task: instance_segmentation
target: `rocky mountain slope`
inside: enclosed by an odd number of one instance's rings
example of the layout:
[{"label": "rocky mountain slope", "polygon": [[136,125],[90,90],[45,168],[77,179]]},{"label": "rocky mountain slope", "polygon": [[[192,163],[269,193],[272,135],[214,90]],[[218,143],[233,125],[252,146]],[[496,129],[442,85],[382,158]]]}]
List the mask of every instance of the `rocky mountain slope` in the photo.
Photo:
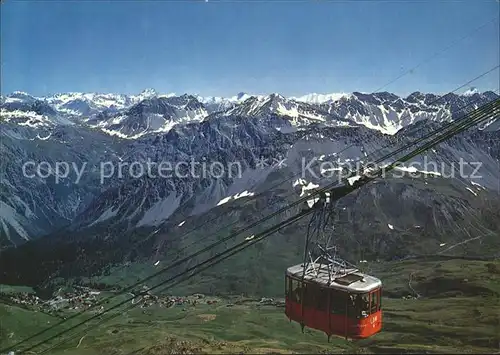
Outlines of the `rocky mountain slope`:
[{"label": "rocky mountain slope", "polygon": [[[415,93],[405,98],[388,93],[342,95],[325,101],[314,97],[310,103],[277,95],[246,97],[244,93],[229,99],[163,95],[149,91],[136,96],[101,94],[62,94],[47,98],[36,98],[24,93],[15,93],[1,98],[1,120],[2,180],[0,238],[2,248],[21,244],[46,234],[51,235],[33,244],[43,262],[69,248],[68,266],[75,262],[84,270],[97,261],[92,257],[82,266],[73,253],[81,249],[98,249],[105,254],[104,263],[120,262],[130,256],[130,247],[142,236],[145,246],[135,250],[146,259],[164,254],[166,246],[176,242],[172,228],[184,225],[197,226],[211,215],[227,209],[226,220],[240,226],[291,201],[338,177],[339,166],[370,161],[439,127],[441,123],[494,99],[496,95],[490,92],[461,95],[450,94],[443,98],[430,94]],[[363,250],[371,250],[371,257],[408,255],[423,245],[445,240],[457,221],[466,221],[465,232],[453,234],[457,241],[478,227],[495,234],[497,227],[489,224],[490,202],[498,192],[500,150],[496,120],[493,116],[489,126],[471,130],[443,144],[395,171],[390,179],[363,189],[351,203],[356,218],[344,235],[358,235],[349,247],[365,233],[367,240]],[[409,241],[402,247],[397,247],[401,230],[425,225],[425,243],[419,245]],[[294,232],[297,246],[304,236]],[[41,274],[56,272],[53,264]],[[3,258],[9,266],[13,260],[6,253]],[[217,223],[207,228],[225,226]],[[387,233],[395,234],[385,241]],[[195,233],[194,239],[204,237]]]}]

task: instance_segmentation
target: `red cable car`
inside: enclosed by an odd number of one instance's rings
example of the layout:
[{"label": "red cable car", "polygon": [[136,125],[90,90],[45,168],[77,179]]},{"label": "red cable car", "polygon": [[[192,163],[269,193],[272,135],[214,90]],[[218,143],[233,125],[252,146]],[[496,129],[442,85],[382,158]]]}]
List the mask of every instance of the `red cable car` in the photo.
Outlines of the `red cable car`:
[{"label": "red cable car", "polygon": [[339,267],[337,262],[330,259],[332,263],[325,265],[314,262],[307,264],[300,264],[288,268],[285,279],[286,297],[286,308],[285,312],[290,321],[295,321],[302,325],[302,331],[305,326],[325,332],[328,336],[335,335],[356,339],[369,337],[380,331],[382,326],[381,293],[382,282],[378,279],[362,273],[356,268]]}]

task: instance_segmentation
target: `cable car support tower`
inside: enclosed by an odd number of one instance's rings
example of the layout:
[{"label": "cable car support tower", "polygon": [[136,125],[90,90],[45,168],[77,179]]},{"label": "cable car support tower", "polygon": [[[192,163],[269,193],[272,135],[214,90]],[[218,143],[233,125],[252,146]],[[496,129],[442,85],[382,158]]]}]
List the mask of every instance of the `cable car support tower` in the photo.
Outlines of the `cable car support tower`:
[{"label": "cable car support tower", "polygon": [[312,207],[314,209],[307,230],[304,258],[303,263],[304,267],[303,280],[307,275],[316,278],[326,274],[329,284],[339,277],[359,271],[356,266],[343,259],[342,259],[338,245],[335,244],[335,230],[334,221],[337,214],[336,203],[330,199],[330,192],[325,192],[317,198]]}]

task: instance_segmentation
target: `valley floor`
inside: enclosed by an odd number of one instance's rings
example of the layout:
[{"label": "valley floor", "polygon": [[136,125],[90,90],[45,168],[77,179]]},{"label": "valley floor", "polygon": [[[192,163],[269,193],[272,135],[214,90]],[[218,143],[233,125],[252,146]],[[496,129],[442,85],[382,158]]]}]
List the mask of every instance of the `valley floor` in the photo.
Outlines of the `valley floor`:
[{"label": "valley floor", "polygon": [[[157,303],[141,308],[137,307],[125,312],[118,310],[114,319],[99,326],[99,319],[90,322],[88,327],[82,327],[65,335],[66,343],[46,353],[51,354],[139,354],[144,355],[182,353],[495,353],[500,351],[500,262],[450,260],[446,261],[421,262],[409,261],[379,265],[371,270],[383,279],[385,296],[383,300],[384,324],[382,332],[369,339],[353,341],[332,337],[329,344],[325,334],[306,328],[303,335],[298,324],[288,322],[281,302],[263,302],[259,299],[237,297],[221,299],[212,299],[194,304],[190,302],[175,304],[168,307]],[[0,307],[0,342],[3,347],[21,340],[36,332],[60,321],[60,316],[67,316],[75,311],[68,310],[51,315],[30,310],[5,302]],[[54,341],[34,350],[35,354],[57,342]],[[38,341],[55,333],[47,333],[33,341]],[[75,324],[82,319],[78,318],[68,324]]]}]

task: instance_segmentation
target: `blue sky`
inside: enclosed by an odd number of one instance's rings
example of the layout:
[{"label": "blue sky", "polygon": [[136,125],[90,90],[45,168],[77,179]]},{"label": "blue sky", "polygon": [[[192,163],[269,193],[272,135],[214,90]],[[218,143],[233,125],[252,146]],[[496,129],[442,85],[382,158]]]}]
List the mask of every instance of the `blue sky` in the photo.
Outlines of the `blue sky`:
[{"label": "blue sky", "polygon": [[[422,63],[414,72],[385,87],[384,91],[406,94],[415,91],[440,93],[450,91],[499,63],[499,23],[497,19],[426,63],[422,62],[498,15],[499,5],[497,0],[431,1],[223,1],[42,1],[6,0],[1,10],[2,50],[2,93],[19,90],[38,95],[71,91],[137,93],[146,88],[153,88],[160,92],[197,93],[207,96],[230,96],[242,91],[252,93],[266,93],[277,92],[291,96],[314,92],[321,93],[362,91],[371,93],[415,65]],[[499,88],[499,70],[472,85],[482,90]]]}]

